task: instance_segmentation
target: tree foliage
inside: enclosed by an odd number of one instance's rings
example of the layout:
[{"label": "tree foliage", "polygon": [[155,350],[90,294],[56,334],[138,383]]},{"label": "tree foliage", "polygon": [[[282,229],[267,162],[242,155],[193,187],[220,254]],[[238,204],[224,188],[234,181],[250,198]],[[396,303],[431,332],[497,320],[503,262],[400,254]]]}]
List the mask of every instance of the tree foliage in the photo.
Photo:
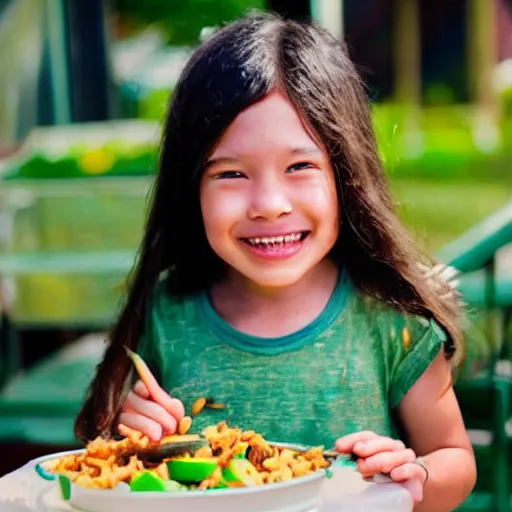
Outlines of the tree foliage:
[{"label": "tree foliage", "polygon": [[115,5],[120,15],[138,25],[156,24],[165,30],[169,38],[169,43],[177,45],[197,43],[201,30],[205,27],[219,25],[233,20],[241,16],[250,10],[266,10],[266,0],[116,0]]}]

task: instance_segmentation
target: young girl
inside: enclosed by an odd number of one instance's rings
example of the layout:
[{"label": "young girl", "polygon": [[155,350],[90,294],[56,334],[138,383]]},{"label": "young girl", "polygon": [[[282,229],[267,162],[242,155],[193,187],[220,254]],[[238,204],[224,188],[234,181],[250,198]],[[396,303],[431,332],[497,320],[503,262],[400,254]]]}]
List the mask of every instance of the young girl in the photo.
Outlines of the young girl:
[{"label": "young girl", "polygon": [[[146,230],[129,295],[76,424],[76,433],[83,441],[131,427],[157,439],[176,430],[177,423],[201,396],[226,405],[225,409],[206,409],[194,419],[194,431],[224,419],[231,425],[256,430],[270,440],[328,446],[359,457],[358,468],[365,477],[384,471],[408,488],[422,511],[451,511],[467,497],[475,481],[475,463],[452,387],[450,359],[461,351],[456,300],[444,297],[449,285],[426,277],[419,265],[424,262],[395,215],[378,154],[363,85],[341,44],[323,29],[266,15],[252,15],[220,30],[193,54],[174,92],[165,127],[160,167]],[[142,355],[170,396],[156,404],[140,381],[126,395],[125,387],[132,366],[124,351],[124,344]]]}]

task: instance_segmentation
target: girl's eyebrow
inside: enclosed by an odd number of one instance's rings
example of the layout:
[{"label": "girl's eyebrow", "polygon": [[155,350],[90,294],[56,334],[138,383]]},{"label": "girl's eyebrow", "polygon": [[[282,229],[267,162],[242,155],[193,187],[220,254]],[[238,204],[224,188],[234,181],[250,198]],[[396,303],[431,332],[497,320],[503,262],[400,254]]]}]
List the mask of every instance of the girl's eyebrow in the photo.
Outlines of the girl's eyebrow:
[{"label": "girl's eyebrow", "polygon": [[322,153],[318,147],[314,146],[306,146],[304,147],[300,147],[292,149],[290,152],[293,155],[305,155],[316,154],[320,154]]},{"label": "girl's eyebrow", "polygon": [[239,161],[237,158],[231,157],[224,157],[220,156],[222,157],[213,158],[208,160],[205,165],[204,168],[206,170],[215,165],[220,164],[231,164],[236,163]]}]

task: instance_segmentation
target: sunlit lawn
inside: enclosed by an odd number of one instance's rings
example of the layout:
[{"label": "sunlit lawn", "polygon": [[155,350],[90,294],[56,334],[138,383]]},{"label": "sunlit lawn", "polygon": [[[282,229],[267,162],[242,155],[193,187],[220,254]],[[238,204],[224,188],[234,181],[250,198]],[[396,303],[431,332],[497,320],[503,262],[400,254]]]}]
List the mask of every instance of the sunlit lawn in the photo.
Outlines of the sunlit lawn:
[{"label": "sunlit lawn", "polygon": [[423,245],[432,253],[465,231],[512,199],[512,183],[482,182],[440,182],[404,180],[400,179],[392,182],[392,186],[398,206],[400,216],[406,225],[412,230]]}]

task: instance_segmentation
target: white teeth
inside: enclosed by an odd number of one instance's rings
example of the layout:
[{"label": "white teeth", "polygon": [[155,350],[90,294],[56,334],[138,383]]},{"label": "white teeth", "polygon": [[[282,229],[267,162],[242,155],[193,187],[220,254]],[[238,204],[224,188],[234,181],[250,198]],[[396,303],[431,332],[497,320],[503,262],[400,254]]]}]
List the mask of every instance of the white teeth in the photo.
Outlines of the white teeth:
[{"label": "white teeth", "polygon": [[267,245],[270,244],[279,244],[300,241],[301,237],[301,233],[294,233],[283,236],[269,237],[255,238],[251,238],[247,239],[252,245],[263,244]]}]

